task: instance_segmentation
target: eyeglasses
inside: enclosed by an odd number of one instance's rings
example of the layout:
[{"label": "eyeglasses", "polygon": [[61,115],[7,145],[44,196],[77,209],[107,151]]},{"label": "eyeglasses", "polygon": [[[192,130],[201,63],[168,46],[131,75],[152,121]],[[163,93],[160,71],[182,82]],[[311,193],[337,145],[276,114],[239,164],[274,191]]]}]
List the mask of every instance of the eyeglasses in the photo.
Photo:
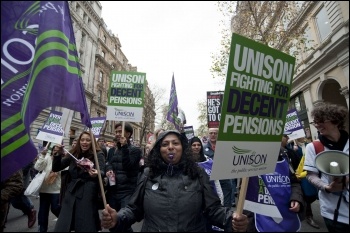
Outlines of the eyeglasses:
[{"label": "eyeglasses", "polygon": [[329,120],[323,120],[319,121],[314,121],[309,124],[315,125],[318,124],[316,125],[323,124],[328,122],[332,122]]}]

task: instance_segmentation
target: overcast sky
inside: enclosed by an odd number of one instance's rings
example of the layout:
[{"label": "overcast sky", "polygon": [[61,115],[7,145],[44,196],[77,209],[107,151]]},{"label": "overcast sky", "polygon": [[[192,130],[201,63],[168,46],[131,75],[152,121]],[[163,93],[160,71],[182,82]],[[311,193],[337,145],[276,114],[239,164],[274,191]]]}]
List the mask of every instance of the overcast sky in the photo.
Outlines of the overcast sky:
[{"label": "overcast sky", "polygon": [[222,16],[214,2],[166,2],[162,1],[156,2],[145,2],[101,1],[102,7],[102,17],[110,30],[118,37],[121,43],[123,52],[131,65],[137,66],[138,72],[145,72],[150,87],[156,85],[165,89],[164,98],[165,103],[169,102],[172,75],[174,75],[179,105],[185,112],[187,120],[187,126],[193,126],[196,130],[199,126],[197,104],[200,100],[205,100],[207,91],[224,90],[224,83],[218,79],[213,79],[210,72],[212,61],[210,54],[219,49],[221,37],[219,24]]}]

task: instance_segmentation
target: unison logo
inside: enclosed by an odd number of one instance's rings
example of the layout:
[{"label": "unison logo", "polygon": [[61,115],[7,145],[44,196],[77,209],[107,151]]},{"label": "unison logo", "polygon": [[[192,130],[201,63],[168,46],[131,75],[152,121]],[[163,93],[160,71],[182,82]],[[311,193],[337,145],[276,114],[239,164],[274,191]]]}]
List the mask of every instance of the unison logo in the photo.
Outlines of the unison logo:
[{"label": "unison logo", "polygon": [[118,116],[130,117],[134,117],[135,113],[133,112],[124,111],[121,109],[115,108],[115,115]]},{"label": "unison logo", "polygon": [[267,155],[268,154],[256,154],[256,152],[254,151],[252,152],[251,150],[236,148],[238,147],[234,146],[232,147],[234,154],[233,160],[233,164],[234,166],[241,165],[250,165],[254,167],[258,167],[265,164],[266,163]]}]

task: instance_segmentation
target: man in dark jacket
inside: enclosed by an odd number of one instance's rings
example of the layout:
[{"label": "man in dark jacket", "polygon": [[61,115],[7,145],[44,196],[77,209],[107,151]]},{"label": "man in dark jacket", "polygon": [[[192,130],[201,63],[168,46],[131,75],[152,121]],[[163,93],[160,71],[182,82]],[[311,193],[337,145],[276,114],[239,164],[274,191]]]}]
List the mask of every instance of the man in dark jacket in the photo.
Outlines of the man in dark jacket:
[{"label": "man in dark jacket", "polygon": [[[209,139],[206,145],[204,145],[204,154],[208,156],[209,158],[214,159],[214,156],[215,150],[218,134],[218,128],[209,128]],[[219,180],[222,190],[224,197],[224,206],[227,207],[231,207],[234,202],[232,199],[232,184],[231,179],[226,179],[224,180]]]},{"label": "man in dark jacket", "polygon": [[[115,124],[115,138],[117,143],[117,147],[109,149],[109,154],[108,163],[106,166],[106,176],[109,177],[114,175],[116,184],[114,185],[108,185],[106,198],[110,206],[118,211],[122,208],[126,206],[131,196],[134,192],[137,184],[137,179],[139,171],[139,162],[142,156],[142,152],[140,148],[134,146],[130,143],[130,139],[133,133],[133,128],[129,123],[125,122],[124,132],[124,136],[127,140],[127,145],[121,146],[120,141],[121,136],[122,138],[122,122]],[[118,229],[110,229],[111,231],[118,232]],[[131,226],[128,230],[128,232],[132,232]]]},{"label": "man in dark jacket", "polygon": [[97,141],[104,155],[105,161],[107,158],[107,149],[105,145],[105,139],[103,137],[99,137]]}]

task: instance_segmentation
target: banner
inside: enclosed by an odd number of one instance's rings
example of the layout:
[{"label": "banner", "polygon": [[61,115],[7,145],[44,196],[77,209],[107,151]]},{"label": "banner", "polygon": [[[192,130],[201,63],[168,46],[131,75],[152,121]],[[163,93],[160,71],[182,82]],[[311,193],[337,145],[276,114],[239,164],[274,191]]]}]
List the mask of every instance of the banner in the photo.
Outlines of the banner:
[{"label": "banner", "polygon": [[194,131],[193,126],[184,126],[184,131],[188,140],[189,140],[195,136],[194,133]]},{"label": "banner", "polygon": [[269,190],[261,176],[254,176],[249,178],[249,184],[247,189],[246,198],[244,202],[244,209],[263,215],[269,216],[275,219],[277,223],[282,221],[282,216],[275,204],[275,202],[270,194]]},{"label": "banner", "polygon": [[257,42],[233,33],[226,81],[218,135],[218,139],[216,145],[213,168],[210,179],[215,180],[228,179],[254,176],[269,173],[274,171],[281,143],[281,138],[283,133],[289,101],[294,69],[295,58],[279,51]]},{"label": "banner", "polygon": [[207,94],[207,114],[208,128],[219,128],[219,126],[221,115],[221,109],[223,98],[224,91],[208,91]]},{"label": "banner", "polygon": [[109,89],[107,111],[107,120],[121,121],[138,122],[142,122],[143,109],[144,103],[144,96],[146,81],[146,74],[137,72],[117,71],[112,71],[110,79],[110,85]]},{"label": "banner", "polygon": [[97,140],[100,137],[101,131],[105,123],[106,119],[106,117],[94,117],[96,118],[91,118],[92,128],[91,127],[92,132],[94,135]]},{"label": "banner", "polygon": [[91,124],[88,109],[86,102],[84,88],[80,73],[79,60],[76,49],[74,34],[67,1],[1,1],[1,8],[1,139],[1,182],[15,172],[33,161],[37,154],[37,150],[30,136],[30,125],[44,109],[56,106],[64,107],[81,113],[82,123],[91,128]]},{"label": "banner", "polygon": [[289,132],[290,133],[288,136],[290,140],[292,140],[300,138],[304,138],[306,135],[299,117],[298,118],[297,110],[295,109],[290,109],[287,113],[285,126],[284,129],[285,132]]},{"label": "banner", "polygon": [[46,121],[39,131],[39,132],[36,138],[37,139],[54,143],[55,144],[61,144],[63,139],[64,133],[63,128],[60,122],[62,117],[62,113],[57,111],[52,110],[49,115]]},{"label": "banner", "polygon": [[168,109],[167,118],[168,121],[173,123],[176,129],[176,130],[180,130],[180,126],[181,120],[182,119],[178,118],[179,111],[178,110],[178,102],[175,83],[174,76],[174,74],[173,73],[172,80],[171,88],[170,92],[169,105]]}]

